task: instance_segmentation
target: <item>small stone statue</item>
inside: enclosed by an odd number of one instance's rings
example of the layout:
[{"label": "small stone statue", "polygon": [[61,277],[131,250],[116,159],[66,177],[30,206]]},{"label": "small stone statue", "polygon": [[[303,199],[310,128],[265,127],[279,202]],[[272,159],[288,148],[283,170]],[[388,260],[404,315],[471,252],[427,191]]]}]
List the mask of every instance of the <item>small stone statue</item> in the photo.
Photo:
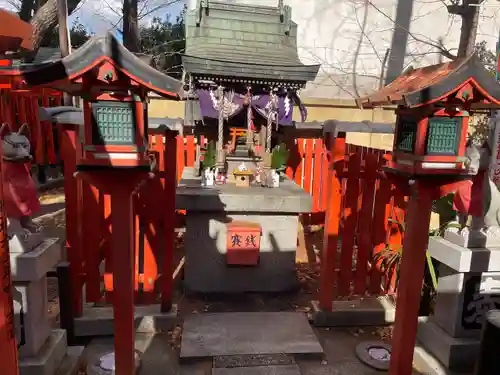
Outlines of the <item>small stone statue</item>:
[{"label": "small stone statue", "polygon": [[[5,210],[8,221],[9,244],[11,252],[27,252],[32,250],[42,242],[43,238],[39,232],[40,228],[33,223],[32,216],[40,210],[40,204],[37,193],[37,189],[30,173],[27,163],[31,160],[29,140],[22,133],[26,126],[22,126],[20,130],[16,133],[11,132],[5,135],[2,140],[2,149],[3,163],[2,168],[3,190]],[[6,126],[4,124],[0,130],[0,134],[5,134]]]},{"label": "small stone statue", "polygon": [[[469,143],[466,150],[466,155],[468,159],[467,165],[469,172],[473,177],[462,185],[455,193],[454,202],[454,207],[457,212],[457,216],[456,223],[460,224],[460,228],[451,228],[447,230],[448,234],[452,233],[461,236],[464,242],[458,244],[469,247],[500,246],[500,193],[490,177],[488,171],[490,165],[491,151],[487,143],[481,146],[479,146]],[[468,216],[471,216],[470,226],[467,226]],[[453,241],[453,237],[445,235],[446,238]]]}]

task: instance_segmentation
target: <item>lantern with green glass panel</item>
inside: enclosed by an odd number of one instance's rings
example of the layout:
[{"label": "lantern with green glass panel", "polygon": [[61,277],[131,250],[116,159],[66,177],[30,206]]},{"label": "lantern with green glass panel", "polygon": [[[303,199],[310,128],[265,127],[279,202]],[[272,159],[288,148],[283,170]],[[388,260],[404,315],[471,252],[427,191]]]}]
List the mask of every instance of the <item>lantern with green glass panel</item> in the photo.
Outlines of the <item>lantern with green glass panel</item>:
[{"label": "lantern with green glass panel", "polygon": [[[118,74],[110,64],[104,63],[99,70],[99,79],[95,81],[94,88],[98,84],[101,88],[95,95],[84,97],[83,105],[84,111],[84,123],[82,149],[80,153],[81,157],[77,163],[79,168],[96,167],[115,167],[135,168],[140,167],[149,168],[150,162],[148,155],[146,101],[145,91],[139,85],[131,85],[130,81],[122,83],[123,75]],[[119,89],[127,84],[127,89]]]},{"label": "lantern with green glass panel", "polygon": [[414,176],[425,175],[460,174],[465,173],[465,148],[469,116],[468,112],[455,109],[443,108],[432,111],[428,110],[400,108],[397,112],[397,118],[392,159],[389,164],[390,169]]}]

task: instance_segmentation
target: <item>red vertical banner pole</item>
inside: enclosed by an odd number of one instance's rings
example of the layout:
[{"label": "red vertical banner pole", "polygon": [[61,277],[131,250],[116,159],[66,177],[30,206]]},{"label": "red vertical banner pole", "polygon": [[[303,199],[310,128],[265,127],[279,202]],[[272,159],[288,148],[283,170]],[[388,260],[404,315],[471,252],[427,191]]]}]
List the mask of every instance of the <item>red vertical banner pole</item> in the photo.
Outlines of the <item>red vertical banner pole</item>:
[{"label": "red vertical banner pole", "polygon": [[176,157],[177,153],[177,147],[176,132],[172,131],[166,131],[165,137],[164,178],[164,203],[164,247],[165,250],[162,267],[161,290],[162,294],[161,299],[161,308],[163,312],[170,311],[172,306],[173,290],[173,278],[172,280],[175,246],[175,225],[176,221],[175,200],[177,181],[177,173],[176,169],[177,165]]},{"label": "red vertical banner pole", "polygon": [[345,151],[345,133],[340,133],[335,138],[334,133],[327,132],[326,146],[330,152],[329,161],[329,166],[327,182],[327,202],[323,248],[321,264],[320,279],[319,300],[320,308],[326,311],[332,311],[332,306],[334,291],[336,258],[341,214],[342,196],[340,169],[338,164],[343,162]]},{"label": "red vertical banner pole", "polygon": [[19,375],[19,370],[18,355],[17,348],[14,321],[14,315],[12,289],[12,280],[10,262],[9,246],[7,232],[7,222],[4,207],[4,202],[2,186],[2,173],[1,169],[2,163],[0,159],[0,257],[2,264],[2,285],[0,299],[0,352],[2,356],[2,369],[1,373],[7,375]]},{"label": "red vertical banner pole", "polygon": [[395,324],[392,341],[392,348],[389,375],[411,375],[413,370],[413,358],[418,322],[418,314],[420,303],[422,283],[423,282],[429,233],[428,235],[433,198],[433,188],[418,179],[412,190],[407,212],[406,229],[403,241],[403,254],[400,267],[400,277],[398,287],[398,302],[396,307]]}]

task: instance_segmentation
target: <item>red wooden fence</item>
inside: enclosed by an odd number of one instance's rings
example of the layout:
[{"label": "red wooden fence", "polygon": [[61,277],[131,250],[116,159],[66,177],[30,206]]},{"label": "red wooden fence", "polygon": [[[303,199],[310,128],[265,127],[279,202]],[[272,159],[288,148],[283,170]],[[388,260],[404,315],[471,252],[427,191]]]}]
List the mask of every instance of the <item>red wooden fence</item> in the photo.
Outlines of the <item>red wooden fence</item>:
[{"label": "red wooden fence", "polygon": [[[396,223],[404,223],[407,198],[379,173],[385,162],[384,156],[387,151],[347,144],[343,163],[342,186],[341,245],[337,256],[338,260],[336,268],[336,295],[342,297],[353,295],[392,293],[395,280],[395,276],[392,271],[382,272],[379,264],[372,266],[372,258],[374,254],[383,250],[387,247],[398,249],[402,243],[401,227]],[[290,155],[286,174],[313,197],[313,209],[311,213],[302,213],[302,221],[307,224],[317,224],[324,223],[324,215],[327,209],[327,194],[326,183],[328,168],[327,152],[322,138],[299,138],[289,145]],[[194,165],[196,150],[194,136],[188,136],[183,140],[178,138],[178,177],[182,173],[181,168]]]},{"label": "red wooden fence", "polygon": [[28,137],[30,141],[34,156],[34,164],[50,164],[55,165],[57,161],[54,136],[52,124],[45,121],[40,121],[38,111],[40,106],[47,107],[57,106],[61,105],[62,96],[60,92],[48,89],[41,89],[27,90],[13,89],[4,92],[0,98],[0,123],[8,123],[11,131],[17,131],[24,124],[28,124]]},{"label": "red wooden fence", "polygon": [[[397,251],[401,249],[404,226],[398,223],[404,223],[406,206],[408,198],[380,173],[385,161],[385,151],[347,144],[344,149],[344,156],[335,162],[336,173],[332,178],[338,179],[340,195],[339,215],[340,221],[331,221],[337,228],[329,228],[325,237],[331,236],[338,237],[334,259],[330,261],[334,267],[327,266],[322,269],[322,273],[330,273],[330,275],[322,275],[322,279],[329,281],[322,284],[320,292],[323,309],[331,309],[331,302],[338,297],[373,295],[393,293],[395,280],[394,270],[381,270],[381,261],[374,261],[374,255],[388,248]],[[337,209],[333,206],[326,209]],[[324,175],[325,180],[329,177]]]},{"label": "red wooden fence", "polygon": [[[346,144],[342,165],[340,199],[341,204],[340,231],[341,240],[337,251],[333,279],[336,285],[330,299],[354,295],[391,293],[395,277],[389,272],[381,272],[379,264],[372,264],[372,255],[389,246],[401,247],[402,235],[399,224],[389,221],[404,222],[406,199],[391,183],[383,178],[379,172],[384,162],[384,151]],[[84,284],[88,302],[96,302],[102,300],[100,285],[102,278],[99,266],[106,258],[106,273],[110,272],[112,261],[109,255],[110,216],[109,197],[82,183],[80,203],[85,207],[79,234],[82,238],[79,255],[74,254],[74,291],[78,294]],[[297,138],[287,145],[291,153],[286,174],[313,196],[313,212],[301,214],[304,224],[323,224],[328,206],[327,188],[328,167],[327,152],[322,138]],[[38,120],[38,106],[60,105],[60,95],[50,90],[32,91],[12,90],[9,95],[3,95],[0,104],[0,121],[12,124],[12,130],[16,130],[24,123],[29,123],[30,139],[34,148],[35,162],[39,164],[55,164],[56,157],[51,124]],[[144,254],[144,272],[136,277],[153,280],[154,285],[159,276],[158,261],[163,255],[156,234],[165,230],[159,204],[151,202],[148,198],[162,196],[164,183],[157,178],[146,185],[138,196],[136,207],[138,213],[137,226],[146,229],[141,232],[137,231],[137,241],[143,241]],[[196,158],[196,144],[194,136],[176,137],[176,146],[177,181],[181,177],[183,168],[194,166]],[[151,147],[158,153],[160,172],[165,172],[165,148],[163,136],[153,135],[150,139]]]}]

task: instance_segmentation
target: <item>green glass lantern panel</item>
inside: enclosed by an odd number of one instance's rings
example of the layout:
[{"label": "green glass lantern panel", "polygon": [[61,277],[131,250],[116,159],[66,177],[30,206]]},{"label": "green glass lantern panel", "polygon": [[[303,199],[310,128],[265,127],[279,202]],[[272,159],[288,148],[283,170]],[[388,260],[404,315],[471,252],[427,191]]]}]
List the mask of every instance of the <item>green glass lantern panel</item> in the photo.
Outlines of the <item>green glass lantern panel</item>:
[{"label": "green glass lantern panel", "polygon": [[136,141],[136,128],[135,103],[131,102],[100,101],[92,103],[93,139],[93,145],[135,145]]},{"label": "green glass lantern panel", "polygon": [[460,138],[462,118],[460,117],[455,118],[445,117],[435,117],[429,118],[428,125],[427,137],[425,154],[428,155],[457,156]]},{"label": "green glass lantern panel", "polygon": [[396,151],[413,153],[416,139],[417,131],[417,126],[418,122],[416,120],[409,118],[401,118],[397,130]]}]

